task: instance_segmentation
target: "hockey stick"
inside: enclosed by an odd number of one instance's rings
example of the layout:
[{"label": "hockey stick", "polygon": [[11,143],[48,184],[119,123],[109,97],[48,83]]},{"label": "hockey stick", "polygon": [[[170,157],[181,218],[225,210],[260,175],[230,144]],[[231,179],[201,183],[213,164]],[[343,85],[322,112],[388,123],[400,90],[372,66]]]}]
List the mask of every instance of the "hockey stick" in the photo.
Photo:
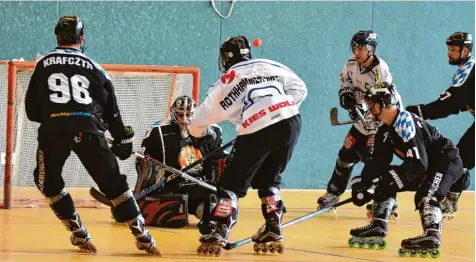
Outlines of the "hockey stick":
[{"label": "hockey stick", "polygon": [[342,125],[353,124],[357,122],[352,120],[340,122],[338,119],[338,108],[334,107],[333,107],[330,112],[330,117],[331,125],[333,126],[337,126]]},{"label": "hockey stick", "polygon": [[[166,165],[159,161],[147,156],[144,156],[136,152],[133,152],[133,155],[135,155],[161,167],[172,173],[168,176],[163,178],[157,183],[153,185],[134,195],[134,199],[138,200],[165,185],[165,183],[170,181],[172,181],[168,179],[170,176],[177,175],[190,181],[195,182],[203,187],[203,184],[210,186],[212,186],[202,181],[197,179],[186,174],[185,175],[194,179],[194,180],[185,177],[174,171],[172,171],[168,168],[173,168]],[[232,145],[235,143],[235,139],[218,148],[213,151],[207,156],[196,161],[181,170],[182,173],[187,171],[209,159],[213,157]],[[111,207],[112,207],[112,202],[103,194],[95,188],[91,186],[90,193],[93,198],[102,203]],[[112,143],[112,140],[108,139],[108,143]],[[213,190],[209,187],[204,187]],[[216,188],[214,190],[216,193]],[[196,182],[200,181],[200,183]]]},{"label": "hockey stick", "polygon": [[[352,202],[352,198],[350,198],[330,206],[308,214],[290,221],[282,225],[283,229],[291,226],[314,217],[330,211],[330,210],[346,204]],[[232,243],[227,243],[225,247],[223,248],[226,250],[230,250],[241,246],[251,242],[252,241],[252,237],[251,237]]]}]

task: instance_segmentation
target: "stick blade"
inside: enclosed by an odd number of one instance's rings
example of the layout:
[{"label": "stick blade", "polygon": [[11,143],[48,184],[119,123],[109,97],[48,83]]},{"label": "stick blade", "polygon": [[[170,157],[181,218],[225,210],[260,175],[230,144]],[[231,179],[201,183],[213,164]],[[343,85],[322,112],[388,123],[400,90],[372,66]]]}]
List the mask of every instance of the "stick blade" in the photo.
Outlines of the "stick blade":
[{"label": "stick blade", "polygon": [[332,126],[336,126],[339,125],[338,116],[338,109],[335,107],[333,107],[330,112],[330,118],[331,124]]},{"label": "stick blade", "polygon": [[91,187],[90,190],[90,194],[94,199],[103,204],[108,206],[113,207],[113,205],[111,201],[104,195],[95,188],[93,187]]}]

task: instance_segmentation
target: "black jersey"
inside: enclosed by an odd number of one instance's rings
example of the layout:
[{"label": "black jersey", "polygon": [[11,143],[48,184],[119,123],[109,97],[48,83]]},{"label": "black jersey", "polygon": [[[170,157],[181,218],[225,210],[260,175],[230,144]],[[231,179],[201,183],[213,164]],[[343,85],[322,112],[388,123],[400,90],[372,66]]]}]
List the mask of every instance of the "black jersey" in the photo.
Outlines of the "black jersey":
[{"label": "black jersey", "polygon": [[441,94],[439,98],[433,102],[425,105],[421,105],[422,114],[425,119],[436,119],[445,117],[452,114],[457,114],[464,111],[470,111],[474,116],[475,100],[475,67],[474,69],[475,59],[471,58],[459,68],[455,73],[450,86],[445,92]]},{"label": "black jersey", "polygon": [[102,67],[91,59],[76,49],[62,48],[56,48],[38,61],[29,83],[25,104],[27,117],[32,121],[41,123],[40,130],[46,133],[71,132],[86,132],[98,134],[103,134],[108,128],[113,138],[122,138],[124,131],[124,126],[117,103],[113,85],[110,77]]},{"label": "black jersey", "polygon": [[[414,114],[407,111],[399,111],[391,126],[385,124],[379,127],[375,137],[374,148],[370,159],[363,168],[362,175],[366,183],[370,184],[372,179],[385,173],[389,173],[395,177],[403,177],[417,175],[424,176],[430,166],[437,161],[442,154],[446,154],[449,158],[458,157],[458,150],[451,140],[445,137],[434,127],[430,125]],[[403,160],[402,164],[394,168],[389,171],[389,167],[392,161],[394,154]]]}]

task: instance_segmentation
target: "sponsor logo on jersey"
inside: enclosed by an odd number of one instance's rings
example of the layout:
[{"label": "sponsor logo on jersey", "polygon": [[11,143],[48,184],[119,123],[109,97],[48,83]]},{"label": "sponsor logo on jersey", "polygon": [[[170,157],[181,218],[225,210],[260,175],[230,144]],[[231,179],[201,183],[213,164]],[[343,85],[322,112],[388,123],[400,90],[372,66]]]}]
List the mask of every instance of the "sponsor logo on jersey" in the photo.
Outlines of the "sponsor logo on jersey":
[{"label": "sponsor logo on jersey", "polygon": [[[192,146],[184,146],[181,150],[178,157],[178,161],[181,167],[182,168],[183,168],[200,159],[204,157],[203,156],[199,149],[196,148]],[[202,165],[198,165],[194,168],[198,168]]]},{"label": "sponsor logo on jersey", "polygon": [[77,116],[86,116],[88,117],[92,115],[92,113],[88,112],[59,112],[57,113],[52,113],[50,114],[50,118],[62,117]]},{"label": "sponsor logo on jersey", "polygon": [[[243,128],[247,128],[248,127],[255,122],[266,115],[268,113],[263,109],[254,114],[243,122],[242,123]],[[267,108],[268,112],[271,113],[279,109],[295,105],[295,101],[285,101],[283,102],[277,103],[272,105]],[[274,116],[270,119],[272,119],[276,118],[276,116]]]}]

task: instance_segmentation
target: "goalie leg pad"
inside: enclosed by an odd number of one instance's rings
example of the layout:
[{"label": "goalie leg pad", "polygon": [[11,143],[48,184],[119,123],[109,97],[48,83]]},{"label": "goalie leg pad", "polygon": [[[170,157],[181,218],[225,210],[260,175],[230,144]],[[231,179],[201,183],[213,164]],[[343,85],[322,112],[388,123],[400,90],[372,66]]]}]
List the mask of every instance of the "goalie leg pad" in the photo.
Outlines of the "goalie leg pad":
[{"label": "goalie leg pad", "polygon": [[188,225],[188,194],[168,194],[166,195],[160,195],[152,197],[147,197],[143,200],[139,201],[140,210],[144,217],[146,225],[167,228],[181,228]]}]

